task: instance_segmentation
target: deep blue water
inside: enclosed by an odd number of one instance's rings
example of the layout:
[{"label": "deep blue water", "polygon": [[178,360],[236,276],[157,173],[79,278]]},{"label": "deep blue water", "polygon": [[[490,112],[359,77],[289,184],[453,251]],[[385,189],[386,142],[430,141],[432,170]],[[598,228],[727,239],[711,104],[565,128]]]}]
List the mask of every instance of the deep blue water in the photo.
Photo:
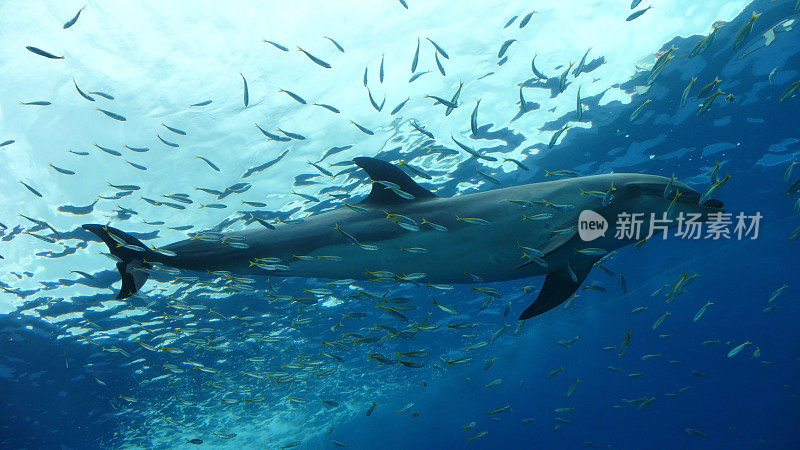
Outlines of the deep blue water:
[{"label": "deep blue water", "polygon": [[[508,186],[547,180],[544,170],[569,169],[584,175],[614,172],[640,172],[675,177],[704,192],[716,161],[732,179],[718,196],[730,212],[763,215],[758,240],[651,240],[639,249],[624,247],[604,264],[615,276],[595,268],[583,285],[602,284],[608,292],[584,290],[568,310],[561,307],[527,321],[520,335],[513,335],[517,316],[537,295],[520,293],[523,285],[541,286],[543,277],[490,284],[504,295],[482,310],[485,298],[465,285],[443,293],[427,287],[357,284],[374,293],[407,298],[415,309],[403,311],[412,322],[438,324],[438,329],[419,331],[413,341],[387,337],[377,343],[346,344],[348,351],[321,345],[350,333],[384,336],[375,323],[403,328],[362,299],[302,308],[273,300],[269,293],[301,296],[303,289],[326,287],[324,280],[255,277],[255,292],[232,293],[221,288],[226,282],[207,274],[185,273],[209,284],[169,284],[169,276],[156,275],[157,287],[119,303],[110,303],[119,278],[110,261],[97,254],[102,246],[78,225],[92,220],[77,215],[62,223],[55,204],[37,218],[59,224],[61,250],[19,233],[24,229],[55,238],[55,234],[16,215],[27,209],[2,208],[2,284],[9,313],[0,315],[0,445],[4,448],[189,448],[188,439],[203,439],[202,447],[277,448],[300,440],[299,448],[333,448],[333,439],[352,448],[603,448],[628,449],[703,448],[800,448],[800,345],[797,262],[797,194],[786,196],[787,188],[800,177],[800,167],[784,182],[788,165],[800,157],[799,96],[777,100],[800,76],[800,48],[796,30],[781,31],[769,46],[757,49],[768,29],[799,18],[794,1],[755,1],[720,29],[706,53],[690,59],[687,54],[703,36],[675,37],[649,53],[677,47],[676,55],[647,93],[635,94],[630,102],[601,102],[602,94],[584,96],[583,120],[592,127],[570,129],[552,150],[548,139],[516,128],[509,118],[480,114],[480,134],[470,144],[499,157],[520,151],[531,171],[486,169]],[[383,150],[358,144],[341,155],[378,157],[387,161],[423,161],[440,182],[415,179],[443,197],[470,193],[457,183],[483,181],[476,190],[496,188],[475,176],[476,160],[464,158],[455,166],[424,158],[428,151],[416,135],[388,116],[372,124],[385,143]],[[214,162],[242,159],[237,168],[253,167],[291,149],[290,164],[270,168],[299,180],[314,169],[304,163],[332,146],[348,144],[321,134],[299,148],[279,142],[256,160],[223,151],[207,154]],[[576,94],[558,92],[557,69],[544,65],[548,81],[519,77],[530,103]],[[366,354],[421,350],[429,351],[423,369],[380,365]],[[142,216],[113,215],[114,202],[101,202],[98,207],[113,226],[134,232],[147,243],[157,228],[141,226]],[[696,116],[695,92],[716,77],[732,101],[720,99],[704,115]],[[675,284],[684,272],[699,275],[671,305],[652,293],[665,284]],[[299,209],[317,213],[336,205],[327,199],[316,205],[275,204],[265,218],[287,218]],[[575,110],[560,108],[537,128],[550,132],[576,120]],[[312,195],[330,186],[358,187],[368,179],[356,171],[347,178],[320,181]],[[761,13],[744,48],[732,49],[732,44],[755,10]],[[649,69],[613,86],[630,94],[648,81]],[[242,227],[234,213],[201,223],[204,228]],[[152,177],[139,182],[159,193],[173,192],[169,179]],[[614,61],[591,53],[583,77]],[[0,141],[32,135],[34,131],[1,126]],[[455,319],[430,304],[432,296],[464,313]],[[325,361],[310,371],[280,367],[308,359]],[[681,93],[693,76],[698,78],[687,107],[680,109]],[[485,348],[465,350],[469,345],[488,339],[505,324],[511,325]],[[15,247],[22,240],[36,249],[33,258],[22,258]],[[514,54],[498,73],[514,63],[528,67],[530,55]],[[630,348],[622,358],[616,353],[628,330],[632,334]],[[13,177],[14,195],[38,202]],[[135,340],[176,349],[182,353],[147,350]],[[10,158],[25,159],[14,143],[1,150]],[[263,189],[267,195],[304,187],[300,184]],[[770,295],[784,284],[789,286],[765,313]],[[445,325],[468,321],[478,325],[468,330],[447,329]],[[469,365],[449,365],[442,361],[473,355]],[[632,123],[629,116],[648,98],[648,109]],[[753,343],[730,359],[727,352],[745,340]],[[446,133],[437,134],[435,144],[454,148]],[[189,360],[215,369],[220,375],[195,370]],[[344,363],[318,356],[320,350],[343,356]],[[120,205],[138,209],[147,206],[133,197]],[[691,320],[708,300],[714,303],[698,321]],[[95,278],[83,281],[69,270],[86,270]],[[491,26],[501,28],[512,15],[498,15]],[[3,98],[6,115],[21,98]],[[278,371],[301,377],[278,384]],[[72,264],[72,257],[90,258],[91,266]],[[364,319],[339,318],[354,311],[368,314]],[[487,411],[508,404],[511,410],[490,416]],[[623,400],[654,399],[640,408]],[[241,102],[240,90],[219,102]],[[65,118],[37,119],[45,132],[48,124]],[[655,331],[652,324],[667,311],[671,313]],[[58,188],[46,181],[45,200]],[[579,337],[568,349],[557,342]],[[626,279],[627,293],[620,290],[619,273]],[[570,397],[565,394],[577,378],[581,380]],[[175,305],[204,305],[188,312]],[[68,252],[60,259],[41,252]],[[348,290],[337,288],[334,297],[344,298]],[[378,404],[371,416],[364,415],[373,402]],[[106,350],[121,347],[129,356]],[[192,209],[192,221],[205,214]],[[35,170],[23,178],[36,182]],[[75,197],[73,205],[91,203]],[[180,125],[191,130],[191,118]],[[467,441],[485,430],[487,436]],[[225,110],[214,113],[223,122]]]}]

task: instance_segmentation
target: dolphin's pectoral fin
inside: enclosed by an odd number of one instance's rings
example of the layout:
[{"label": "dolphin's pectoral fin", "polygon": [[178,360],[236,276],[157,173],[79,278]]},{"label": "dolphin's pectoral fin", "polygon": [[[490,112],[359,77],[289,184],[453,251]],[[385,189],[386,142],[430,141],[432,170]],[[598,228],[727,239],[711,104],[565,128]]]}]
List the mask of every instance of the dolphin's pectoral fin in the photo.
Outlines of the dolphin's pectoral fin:
[{"label": "dolphin's pectoral fin", "polygon": [[437,196],[415,182],[404,172],[392,164],[378,159],[367,157],[358,157],[353,159],[354,163],[366,171],[371,180],[376,181],[383,181],[396,184],[404,194],[409,194],[414,198],[404,198],[392,189],[381,183],[373,183],[371,193],[358,204],[379,206],[383,205],[410,202],[418,199],[433,198]]},{"label": "dolphin's pectoral fin", "polygon": [[[557,235],[551,236],[546,242],[538,247],[541,252],[547,255],[567,244],[578,233],[571,233],[573,234]],[[534,264],[539,264],[534,260],[532,259],[527,261],[522,262],[513,269],[515,271]]]},{"label": "dolphin's pectoral fin", "polygon": [[544,284],[536,300],[520,315],[519,320],[525,320],[544,313],[556,307],[566,301],[579,287],[588,275],[592,268],[595,259],[579,265],[571,266],[577,282],[572,277],[567,268],[555,272],[549,273],[546,277]]},{"label": "dolphin's pectoral fin", "polygon": [[[537,248],[546,255],[550,254],[563,246],[567,244],[577,236],[577,232],[573,231],[572,233],[566,234],[555,234],[551,235],[545,243]],[[567,225],[561,225],[558,227],[564,227]]]}]

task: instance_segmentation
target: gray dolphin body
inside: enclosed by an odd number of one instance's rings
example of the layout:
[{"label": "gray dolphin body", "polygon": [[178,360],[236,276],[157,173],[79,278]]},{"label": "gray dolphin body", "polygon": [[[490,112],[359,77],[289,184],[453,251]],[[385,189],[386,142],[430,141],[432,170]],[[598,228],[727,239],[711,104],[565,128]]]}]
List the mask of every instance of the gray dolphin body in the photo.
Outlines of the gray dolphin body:
[{"label": "gray dolphin body", "polygon": [[[228,271],[236,273],[291,277],[372,279],[371,272],[389,271],[400,281],[408,274],[425,274],[419,282],[460,284],[474,282],[473,274],[489,282],[548,275],[538,297],[520,316],[522,320],[541,314],[566,301],[585,279],[592,267],[605,253],[633,243],[649,234],[651,214],[660,219],[668,210],[671,217],[682,214],[701,214],[699,220],[708,220],[710,213],[722,211],[722,203],[712,199],[699,206],[700,194],[685,184],[662,177],[642,174],[613,174],[571,178],[505,188],[450,198],[440,198],[419,185],[394,165],[372,158],[357,158],[353,161],[366,171],[373,181],[372,192],[354,208],[343,207],[311,217],[300,223],[277,225],[275,230],[259,228],[221,234],[218,242],[189,239],[170,244],[155,252],[130,235],[108,226],[88,224],[83,227],[100,237],[119,260],[117,266],[122,277],[122,287],[117,298],[126,298],[139,290],[146,280],[151,263],[198,271]],[[582,210],[593,210],[608,222],[606,235],[585,243],[578,235],[578,218]],[[642,213],[642,236],[617,238],[615,234],[619,213]],[[529,257],[533,254],[542,254],[541,260]]]}]

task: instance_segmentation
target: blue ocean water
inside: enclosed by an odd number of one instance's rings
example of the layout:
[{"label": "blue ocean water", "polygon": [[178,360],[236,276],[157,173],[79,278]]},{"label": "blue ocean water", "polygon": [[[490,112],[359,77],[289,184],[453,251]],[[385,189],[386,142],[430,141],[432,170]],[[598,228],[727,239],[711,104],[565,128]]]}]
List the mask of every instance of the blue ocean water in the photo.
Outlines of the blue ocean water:
[{"label": "blue ocean water", "polygon": [[[800,171],[790,169],[800,154],[799,97],[790,93],[800,78],[799,2],[792,0],[658,2],[635,20],[628,1],[544,2],[533,15],[525,1],[498,5],[384,0],[373,3],[255,5],[243,1],[212,7],[183,2],[164,4],[89,4],[69,27],[82,3],[51,5],[14,1],[0,3],[0,157],[2,161],[0,232],[0,445],[4,448],[336,448],[617,448],[800,448],[800,332],[797,327],[797,193],[786,195]],[[137,295],[116,301],[120,278],[100,241],[79,226],[106,222],[157,248],[202,230],[231,231],[260,226],[250,214],[277,225],[342,207],[341,192],[351,205],[370,191],[369,177],[347,161],[363,155],[393,162],[442,198],[554,179],[546,171],[569,170],[581,176],[618,172],[638,172],[677,178],[703,193],[712,183],[713,168],[731,177],[717,194],[729,213],[761,214],[758,239],[651,239],[639,248],[623,247],[587,277],[576,299],[519,325],[517,317],[535,299],[544,277],[437,288],[424,284],[355,282],[331,287],[329,280],[184,272],[155,274]],[[408,324],[375,308],[374,296],[403,299]],[[411,350],[422,367],[379,363],[370,353],[396,360]],[[464,83],[451,115],[425,95],[451,99]],[[222,191],[238,183],[250,184],[221,199],[196,187]],[[460,149],[450,136],[495,160],[479,159]],[[418,73],[431,71],[409,82],[419,39]],[[697,110],[718,88],[723,91],[704,113]],[[455,317],[432,304],[433,298],[460,311]],[[470,131],[470,118],[479,99],[477,135]],[[669,303],[664,295],[675,285],[686,290]],[[501,296],[491,298],[473,286],[496,289]],[[414,129],[411,120],[433,133],[433,139]],[[681,94],[695,76],[684,107]],[[705,37],[707,49],[689,57]],[[330,289],[333,293],[309,294],[307,289]],[[286,301],[315,296],[316,303]],[[716,77],[722,81],[697,97]]]}]

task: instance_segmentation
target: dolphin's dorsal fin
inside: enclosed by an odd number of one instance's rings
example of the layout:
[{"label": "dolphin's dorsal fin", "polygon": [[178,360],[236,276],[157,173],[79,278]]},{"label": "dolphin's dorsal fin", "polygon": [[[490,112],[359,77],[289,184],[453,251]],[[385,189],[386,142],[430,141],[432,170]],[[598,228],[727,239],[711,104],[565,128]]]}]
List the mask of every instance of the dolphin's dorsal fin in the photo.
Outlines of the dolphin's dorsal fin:
[{"label": "dolphin's dorsal fin", "polygon": [[572,262],[570,266],[575,276],[576,282],[567,268],[547,274],[545,281],[537,298],[520,316],[518,320],[525,320],[542,314],[552,309],[565,302],[578,288],[583,282],[591,270],[594,264],[599,258],[586,258],[586,260],[579,263]]},{"label": "dolphin's dorsal fin", "polygon": [[[421,186],[415,182],[405,173],[394,165],[378,159],[367,157],[358,157],[353,159],[354,163],[366,171],[368,175],[373,182],[372,189],[369,195],[358,204],[373,205],[375,206],[402,203],[411,202],[423,199],[436,198],[436,195]],[[395,184],[405,193],[413,197],[413,199],[404,198],[385,185],[375,181],[383,181]]]}]

